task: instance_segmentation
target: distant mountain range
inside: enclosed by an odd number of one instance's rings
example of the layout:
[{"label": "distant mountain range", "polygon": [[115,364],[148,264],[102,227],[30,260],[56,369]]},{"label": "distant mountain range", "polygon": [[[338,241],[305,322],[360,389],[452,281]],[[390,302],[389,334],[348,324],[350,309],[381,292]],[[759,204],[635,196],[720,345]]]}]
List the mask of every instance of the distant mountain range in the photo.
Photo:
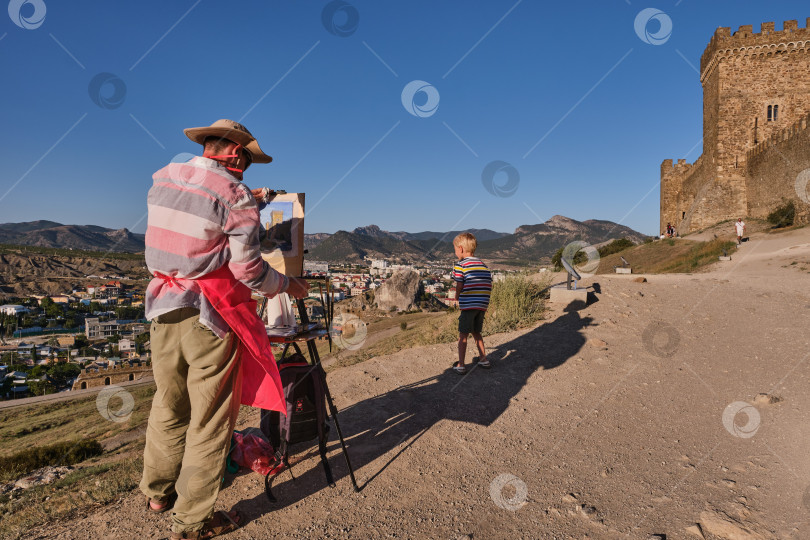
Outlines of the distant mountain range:
[{"label": "distant mountain range", "polygon": [[0,224],[0,243],[69,249],[122,252],[142,252],[144,248],[144,239],[145,235],[132,233],[126,228],[116,230],[92,225],[65,225],[55,222],[43,220],[29,222]]},{"label": "distant mountain range", "polygon": [[[609,221],[589,220],[581,222],[562,216],[554,216],[543,224],[519,226],[512,234],[483,229],[468,229],[479,241],[477,256],[497,262],[523,264],[543,262],[549,259],[557,249],[575,240],[582,240],[595,245],[619,238],[626,238],[637,243],[642,243],[646,236],[627,227]],[[414,233],[385,231],[374,225],[357,228],[350,232],[340,231],[333,234],[319,233],[305,235],[305,248],[309,250],[307,259],[333,263],[350,262],[357,263],[366,258],[382,258],[402,262],[423,262],[433,260],[453,259],[452,239],[462,231],[437,232],[429,231]],[[91,225],[65,225],[50,221],[41,220],[32,222],[0,224],[0,244],[28,245],[55,248],[97,251],[130,252],[143,252],[145,235],[133,233],[126,229],[112,229]]]},{"label": "distant mountain range", "polygon": [[[489,260],[505,263],[527,264],[548,261],[555,251],[570,242],[580,240],[596,245],[618,238],[626,238],[637,243],[642,243],[647,236],[630,228],[609,221],[589,220],[581,222],[562,216],[556,215],[543,224],[519,226],[512,234],[482,229],[468,229],[478,238],[478,249],[476,255]],[[452,240],[458,234],[465,231],[407,233],[382,231],[377,225],[355,228],[352,232],[340,231],[327,237],[321,234],[319,239],[309,238],[309,259],[333,263],[362,261],[365,257],[386,259],[404,262],[420,262],[453,258]]]}]

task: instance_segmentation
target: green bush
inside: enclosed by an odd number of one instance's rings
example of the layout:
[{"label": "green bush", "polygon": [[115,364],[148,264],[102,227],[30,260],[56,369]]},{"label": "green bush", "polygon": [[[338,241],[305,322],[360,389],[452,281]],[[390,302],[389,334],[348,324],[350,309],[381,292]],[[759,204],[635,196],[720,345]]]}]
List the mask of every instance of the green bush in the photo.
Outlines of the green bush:
[{"label": "green bush", "polygon": [[100,444],[96,439],[74,442],[69,441],[37,447],[4,457],[0,457],[0,481],[8,481],[19,476],[46,466],[55,466],[70,465],[81,462],[89,458],[102,454],[103,450]]},{"label": "green bush", "polygon": [[491,334],[509,331],[528,326],[541,319],[545,308],[545,292],[549,285],[550,276],[544,281],[535,281],[526,274],[511,274],[503,280],[493,284],[490,302],[485,319],[484,334]]},{"label": "green bush", "polygon": [[401,322],[400,323],[400,329],[402,330],[406,330],[408,326],[407,322],[403,321]]},{"label": "green bush", "polygon": [[[554,271],[558,272],[563,270],[562,262],[561,261],[564,247],[560,247],[555,253],[552,257],[551,262],[554,268]],[[588,260],[587,252],[586,254],[581,248],[575,255],[573,260],[574,266],[579,266],[586,263]]]},{"label": "green bush", "polygon": [[776,228],[788,227],[793,225],[795,217],[795,207],[794,202],[791,200],[777,208],[767,216],[767,221],[772,224]]},{"label": "green bush", "polygon": [[620,252],[627,249],[636,246],[633,242],[625,238],[620,238],[622,239],[617,239],[610,243],[598,249],[600,257],[603,257]]}]

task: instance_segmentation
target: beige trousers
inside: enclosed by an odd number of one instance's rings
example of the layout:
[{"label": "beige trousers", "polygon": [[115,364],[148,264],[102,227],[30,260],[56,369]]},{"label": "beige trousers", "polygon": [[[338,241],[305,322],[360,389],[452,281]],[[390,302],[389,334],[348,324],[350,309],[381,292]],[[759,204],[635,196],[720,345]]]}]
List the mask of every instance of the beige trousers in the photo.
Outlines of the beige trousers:
[{"label": "beige trousers", "polygon": [[182,308],[156,318],[151,325],[152,366],[157,389],[153,399],[147,430],[144,454],[144,470],[140,489],[149,498],[165,498],[176,492],[177,496],[172,515],[173,532],[198,531],[211,518],[222,480],[232,433],[239,410],[241,393],[241,379],[239,375],[239,340],[232,331],[222,340],[199,321],[198,309]]}]

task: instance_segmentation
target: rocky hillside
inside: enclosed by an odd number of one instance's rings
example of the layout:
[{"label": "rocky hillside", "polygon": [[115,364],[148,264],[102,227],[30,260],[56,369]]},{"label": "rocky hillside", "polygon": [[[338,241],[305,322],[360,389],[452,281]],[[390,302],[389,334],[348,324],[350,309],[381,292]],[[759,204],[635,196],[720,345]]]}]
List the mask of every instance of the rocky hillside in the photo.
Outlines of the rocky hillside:
[{"label": "rocky hillside", "polygon": [[32,222],[0,224],[0,243],[4,244],[25,245],[53,248],[136,253],[144,251],[144,235],[132,233],[125,228],[115,230],[93,225],[65,225],[50,221],[41,220]]},{"label": "rocky hillside", "polygon": [[597,245],[614,239],[625,238],[639,244],[643,242],[646,236],[628,227],[604,220],[588,220],[581,222],[559,215],[555,215],[545,223],[536,225],[524,225],[517,228],[514,234],[495,240],[480,242],[477,255],[494,260],[538,261],[548,259],[558,249],[573,241],[581,240],[593,245]]},{"label": "rocky hillside", "polygon": [[[608,221],[590,220],[581,222],[562,216],[554,216],[543,224],[519,226],[513,234],[501,233],[485,229],[470,229],[479,241],[478,256],[504,263],[516,263],[521,264],[547,261],[557,249],[575,240],[582,240],[592,244],[599,244],[610,240],[624,237],[636,243],[642,243],[646,236],[628,227]],[[409,233],[403,232],[387,232],[374,225],[356,228],[352,232],[340,231],[323,240],[310,250],[310,258],[336,263],[343,262],[361,262],[364,257],[389,259],[413,262],[447,259],[453,258],[452,239],[461,231]]]},{"label": "rocky hillside", "polygon": [[0,299],[9,297],[28,296],[34,294],[55,294],[66,293],[77,287],[83,287],[95,281],[102,282],[106,279],[92,278],[88,281],[87,276],[117,276],[131,280],[139,280],[148,276],[143,259],[137,255],[121,256],[85,252],[78,256],[57,254],[50,250],[5,248],[0,253]]}]

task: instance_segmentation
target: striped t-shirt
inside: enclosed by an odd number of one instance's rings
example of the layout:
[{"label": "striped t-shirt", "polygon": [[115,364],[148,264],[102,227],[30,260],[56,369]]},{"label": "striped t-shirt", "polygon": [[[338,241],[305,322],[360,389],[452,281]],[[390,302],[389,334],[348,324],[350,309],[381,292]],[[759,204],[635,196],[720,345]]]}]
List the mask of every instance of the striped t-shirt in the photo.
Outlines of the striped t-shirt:
[{"label": "striped t-shirt", "polygon": [[490,271],[486,265],[480,259],[473,257],[467,257],[454,264],[452,276],[454,281],[463,283],[463,287],[458,299],[460,310],[486,310],[488,306],[492,287],[492,280]]},{"label": "striped t-shirt", "polygon": [[155,173],[148,197],[148,223],[145,241],[145,261],[150,272],[169,276],[170,280],[157,277],[150,282],[145,294],[146,318],[151,319],[179,308],[192,307],[200,310],[200,321],[222,338],[230,328],[206,298],[194,280],[227,265],[234,277],[256,292],[271,296],[287,289],[289,279],[269,266],[260,255],[259,233],[260,229],[258,206],[249,189],[218,162],[205,157],[195,157],[187,163],[172,163]]}]

